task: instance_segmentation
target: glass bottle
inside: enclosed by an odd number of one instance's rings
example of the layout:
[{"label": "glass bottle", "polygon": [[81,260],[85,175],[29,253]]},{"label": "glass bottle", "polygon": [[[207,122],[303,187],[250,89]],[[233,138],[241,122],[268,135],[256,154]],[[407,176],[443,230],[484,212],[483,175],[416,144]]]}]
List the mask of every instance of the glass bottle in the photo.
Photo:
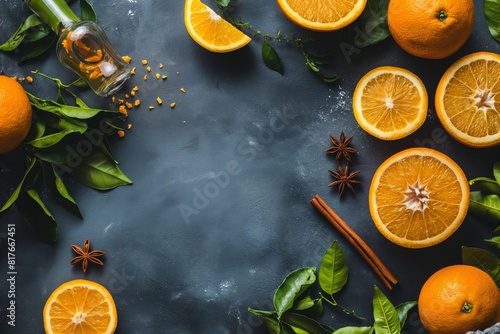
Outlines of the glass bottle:
[{"label": "glass bottle", "polygon": [[56,51],[58,58],[62,64],[80,76],[97,95],[104,96],[111,95],[118,91],[131,76],[131,68],[112,47],[104,31],[99,25],[92,21],[80,20],[64,0],[24,0],[31,10],[39,16],[59,37],[57,42]]}]

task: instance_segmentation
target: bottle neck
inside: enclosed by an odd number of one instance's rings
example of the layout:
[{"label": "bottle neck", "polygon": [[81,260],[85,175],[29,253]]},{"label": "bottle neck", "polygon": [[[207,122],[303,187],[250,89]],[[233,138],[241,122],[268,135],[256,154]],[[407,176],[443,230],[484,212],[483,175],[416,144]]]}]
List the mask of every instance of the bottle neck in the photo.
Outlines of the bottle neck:
[{"label": "bottle neck", "polygon": [[53,31],[58,35],[61,29],[69,26],[76,22],[80,22],[80,18],[74,13],[65,0],[24,0],[24,1],[32,11],[40,17],[44,22],[48,24]]}]

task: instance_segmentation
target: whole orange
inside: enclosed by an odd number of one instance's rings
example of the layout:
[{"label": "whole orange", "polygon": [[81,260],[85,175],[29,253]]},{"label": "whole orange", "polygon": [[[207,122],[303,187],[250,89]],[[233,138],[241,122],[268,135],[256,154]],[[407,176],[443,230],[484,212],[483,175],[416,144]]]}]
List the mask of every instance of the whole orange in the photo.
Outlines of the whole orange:
[{"label": "whole orange", "polygon": [[474,24],[474,5],[473,0],[390,0],[388,8],[388,27],[393,38],[402,49],[415,56],[432,59],[441,59],[452,55],[462,47],[471,35]]},{"label": "whole orange", "polygon": [[418,301],[418,309],[421,322],[430,334],[462,334],[468,331],[482,330],[500,322],[500,292],[495,282],[489,274],[482,270],[468,265],[453,265],[441,269],[436,272],[426,281],[421,289]]},{"label": "whole orange", "polygon": [[14,79],[0,74],[0,154],[9,152],[19,146],[26,137],[30,129],[32,121],[32,108],[28,97],[23,87]]}]

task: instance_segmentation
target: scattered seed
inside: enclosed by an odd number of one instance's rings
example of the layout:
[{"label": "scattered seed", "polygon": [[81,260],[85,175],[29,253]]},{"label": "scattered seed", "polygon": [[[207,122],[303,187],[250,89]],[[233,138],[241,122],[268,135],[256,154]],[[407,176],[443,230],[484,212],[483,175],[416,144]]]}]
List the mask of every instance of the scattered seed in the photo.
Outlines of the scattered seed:
[{"label": "scattered seed", "polygon": [[162,76],[158,73],[157,72],[155,76],[157,78],[155,79],[160,79],[161,77]]},{"label": "scattered seed", "polygon": [[26,79],[27,82],[31,84],[33,82],[33,78],[31,76],[27,76]]},{"label": "scattered seed", "polygon": [[134,86],[132,89],[132,91],[137,92],[139,90],[138,86]]},{"label": "scattered seed", "polygon": [[125,106],[123,105],[122,104],[119,108],[119,112],[124,115],[127,116],[128,116],[128,112]]},{"label": "scattered seed", "polygon": [[128,99],[130,98],[130,95],[129,94],[125,94],[125,98]]},{"label": "scattered seed", "polygon": [[129,123],[127,126],[127,127],[129,131],[132,127],[132,124]]},{"label": "scattered seed", "polygon": [[186,91],[184,87],[181,87],[180,90],[182,93],[186,93]]},{"label": "scattered seed", "polygon": [[173,102],[170,104],[170,106],[172,109],[175,108],[176,104],[177,103]]},{"label": "scattered seed", "polygon": [[155,107],[150,105],[149,108],[149,110],[153,110],[154,108]]},{"label": "scattered seed", "polygon": [[135,107],[139,107],[141,103],[139,99],[137,101],[136,99],[134,103]]},{"label": "scattered seed", "polygon": [[117,133],[120,138],[123,138],[125,136],[125,132],[123,130],[119,130]]},{"label": "scattered seed", "polygon": [[132,103],[128,102],[126,102],[125,105],[128,109],[131,109],[133,107]]},{"label": "scattered seed", "polygon": [[159,65],[160,70],[161,69],[165,66],[161,63]]},{"label": "scattered seed", "polygon": [[132,90],[130,93],[130,94],[133,98],[134,96],[135,98],[136,92]]},{"label": "scattered seed", "polygon": [[151,67],[149,66],[145,69],[149,72],[151,72]]},{"label": "scattered seed", "polygon": [[116,97],[114,96],[111,97],[111,101],[113,104],[116,100]]},{"label": "scattered seed", "polygon": [[129,56],[122,56],[122,58],[126,63],[130,64],[131,62],[131,57]]},{"label": "scattered seed", "polygon": [[135,75],[136,68],[134,66],[131,71],[131,75]]},{"label": "scattered seed", "polygon": [[179,73],[177,70],[176,75],[180,75],[180,71]]},{"label": "scattered seed", "polygon": [[142,65],[147,65],[148,63],[148,61],[144,59],[144,60],[141,61]]},{"label": "scattered seed", "polygon": [[118,102],[120,105],[125,103],[124,99],[119,99]]},{"label": "scattered seed", "polygon": [[147,79],[147,75],[144,75],[144,81],[148,80]]},{"label": "scattered seed", "polygon": [[163,75],[162,78],[164,80],[168,79],[167,78],[167,75]]},{"label": "scattered seed", "polygon": [[159,105],[162,105],[163,102],[161,98],[159,97],[158,96],[156,100]]}]

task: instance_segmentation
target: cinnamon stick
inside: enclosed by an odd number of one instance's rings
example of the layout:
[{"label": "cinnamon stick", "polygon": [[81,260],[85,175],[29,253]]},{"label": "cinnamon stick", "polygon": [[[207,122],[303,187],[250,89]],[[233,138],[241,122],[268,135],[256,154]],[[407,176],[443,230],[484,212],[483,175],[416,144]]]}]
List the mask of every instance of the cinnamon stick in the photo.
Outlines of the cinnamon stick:
[{"label": "cinnamon stick", "polygon": [[346,239],[358,252],[382,281],[389,290],[392,290],[392,286],[398,283],[396,278],[376,254],[366,243],[366,242],[357,235],[347,223],[338,216],[318,194],[311,201],[311,203],[332,225],[339,232],[343,235]]}]

